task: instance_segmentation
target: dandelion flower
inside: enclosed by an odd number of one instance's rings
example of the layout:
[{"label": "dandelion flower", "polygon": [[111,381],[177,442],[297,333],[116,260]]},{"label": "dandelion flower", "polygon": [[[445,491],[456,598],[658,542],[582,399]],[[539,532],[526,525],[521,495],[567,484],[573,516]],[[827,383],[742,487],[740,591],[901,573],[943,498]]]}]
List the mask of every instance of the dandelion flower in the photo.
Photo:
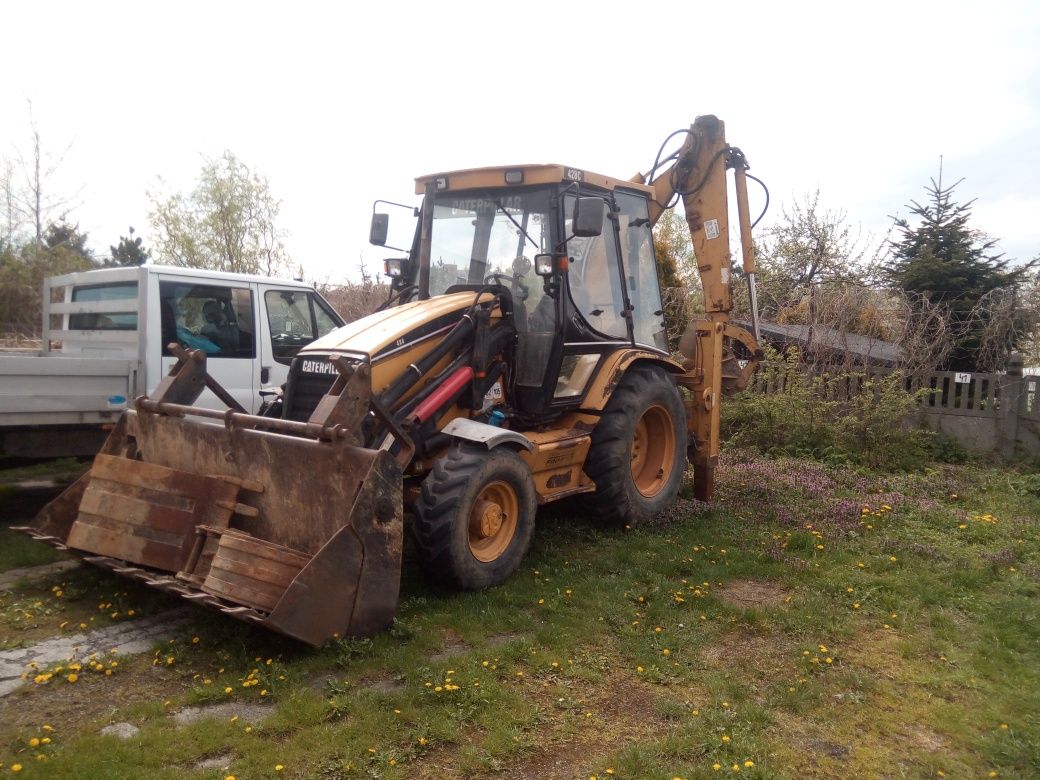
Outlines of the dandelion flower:
[{"label": "dandelion flower", "polygon": [[77,682],[79,676],[75,673],[69,673],[66,678],[69,683],[73,683]]},{"label": "dandelion flower", "polygon": [[727,744],[731,741],[731,737],[728,735],[723,735],[721,739],[723,743],[727,743]]},{"label": "dandelion flower", "polygon": [[14,773],[22,772],[21,771],[23,767],[20,763],[16,763],[11,765],[11,771]]},{"label": "dandelion flower", "polygon": [[751,760],[747,760],[743,763],[745,767],[750,768],[754,766],[754,762]]},{"label": "dandelion flower", "polygon": [[34,748],[39,746],[40,742],[39,738],[33,737],[28,742],[29,746]]},{"label": "dandelion flower", "polygon": [[721,764],[717,763],[712,764],[712,768],[714,771],[718,771],[722,768]]},{"label": "dandelion flower", "polygon": [[274,769],[276,772],[280,772],[284,770],[284,766],[282,764],[279,764],[275,765]]},{"label": "dandelion flower", "polygon": [[662,655],[666,656],[666,657],[670,655],[670,651],[667,647],[662,650]]}]

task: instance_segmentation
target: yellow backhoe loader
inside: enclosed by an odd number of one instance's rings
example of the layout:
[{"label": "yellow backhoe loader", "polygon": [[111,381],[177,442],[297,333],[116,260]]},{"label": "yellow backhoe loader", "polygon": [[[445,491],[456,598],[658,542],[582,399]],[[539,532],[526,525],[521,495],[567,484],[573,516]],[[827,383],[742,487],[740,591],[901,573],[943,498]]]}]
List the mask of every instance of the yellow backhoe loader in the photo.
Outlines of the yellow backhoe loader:
[{"label": "yellow backhoe loader", "polygon": [[[689,459],[697,498],[710,499],[719,449],[719,398],[746,385],[760,355],[756,335],[731,323],[731,269],[727,171],[733,170],[744,267],[754,303],[754,272],[744,155],[725,141],[723,122],[703,115],[686,131],[679,151],[656,159],[650,172],[625,181],[561,165],[529,165],[456,171],[419,178],[415,192],[423,197],[410,252],[385,262],[393,293],[382,309],[309,344],[294,358],[285,390],[258,415],[247,415],[207,373],[205,353],[172,344],[180,360],[151,397],[139,397],[118,423],[88,474],[45,508],[26,531],[95,564],[312,644],[379,631],[392,622],[398,598],[406,514],[423,567],[431,577],[466,590],[499,584],[515,570],[529,546],[538,505],[577,495],[605,522],[633,526],[674,502]],[[680,344],[681,361],[669,354],[651,229],[664,210],[682,200],[704,289],[704,314],[690,325]],[[206,387],[228,404],[225,412],[192,406]],[[389,215],[373,214],[371,241],[386,246]]]}]

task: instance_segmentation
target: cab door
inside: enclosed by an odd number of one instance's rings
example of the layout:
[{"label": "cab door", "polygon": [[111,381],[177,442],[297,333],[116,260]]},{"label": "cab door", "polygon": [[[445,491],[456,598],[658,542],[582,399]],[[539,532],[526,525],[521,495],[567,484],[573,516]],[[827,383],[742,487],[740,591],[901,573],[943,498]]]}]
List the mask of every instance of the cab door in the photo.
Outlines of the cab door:
[{"label": "cab door", "polygon": [[263,315],[260,325],[260,360],[259,387],[276,389],[286,382],[291,362],[301,348],[344,324],[342,319],[315,290],[303,288],[291,288],[260,283],[259,288]]},{"label": "cab door", "polygon": [[[191,349],[200,349],[207,355],[207,372],[249,413],[255,413],[260,405],[259,388],[256,375],[258,371],[258,342],[257,290],[255,284],[188,277],[162,276],[159,281],[159,300],[162,336],[161,350],[162,376],[166,375],[177,360],[167,346],[174,342]],[[195,405],[216,409],[227,408],[209,389],[203,391]],[[155,390],[153,386],[148,388],[149,394]],[[161,377],[152,379],[156,385]]]}]

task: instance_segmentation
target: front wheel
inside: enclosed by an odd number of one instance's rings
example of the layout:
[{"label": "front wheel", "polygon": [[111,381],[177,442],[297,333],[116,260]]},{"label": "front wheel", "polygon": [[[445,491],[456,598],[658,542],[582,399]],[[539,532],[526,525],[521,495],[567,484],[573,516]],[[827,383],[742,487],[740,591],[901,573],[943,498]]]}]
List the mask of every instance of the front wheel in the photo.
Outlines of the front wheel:
[{"label": "front wheel", "polygon": [[591,435],[592,443],[584,469],[598,487],[591,499],[598,516],[612,524],[633,526],[649,519],[666,508],[675,500],[685,471],[687,434],[685,409],[677,386],[671,376],[661,369],[653,366],[637,366],[628,372],[615,389]]},{"label": "front wheel", "polygon": [[422,484],[420,497],[415,506],[415,536],[422,566],[433,579],[466,590],[476,590],[500,584],[518,567],[530,544],[534,526],[537,501],[533,478],[527,466],[515,452],[500,447],[491,451],[467,445],[455,445],[440,459]]}]

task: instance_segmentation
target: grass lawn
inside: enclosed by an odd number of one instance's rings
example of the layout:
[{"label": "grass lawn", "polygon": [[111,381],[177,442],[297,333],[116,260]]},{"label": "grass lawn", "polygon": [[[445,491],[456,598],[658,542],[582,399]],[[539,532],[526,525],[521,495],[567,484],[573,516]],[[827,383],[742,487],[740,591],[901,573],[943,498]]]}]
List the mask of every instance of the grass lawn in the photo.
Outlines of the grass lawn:
[{"label": "grass lawn", "polygon": [[[137,658],[85,660],[33,672],[54,675],[0,700],[0,777],[21,764],[20,777],[73,778],[582,778],[774,778],[973,777],[1034,778],[1040,775],[1040,504],[1034,477],[978,466],[940,466],[921,474],[878,475],[795,460],[765,460],[730,452],[718,474],[718,500],[710,509],[685,499],[660,522],[624,534],[602,531],[564,506],[542,519],[525,565],[505,586],[479,594],[432,591],[407,559],[399,619],[390,633],[313,650],[202,610],[182,638]],[[0,596],[0,647],[165,609],[178,603],[103,572],[84,570]],[[232,704],[202,721],[178,727],[172,714],[186,706]],[[124,720],[141,730],[127,741],[97,733],[102,726]]]}]

